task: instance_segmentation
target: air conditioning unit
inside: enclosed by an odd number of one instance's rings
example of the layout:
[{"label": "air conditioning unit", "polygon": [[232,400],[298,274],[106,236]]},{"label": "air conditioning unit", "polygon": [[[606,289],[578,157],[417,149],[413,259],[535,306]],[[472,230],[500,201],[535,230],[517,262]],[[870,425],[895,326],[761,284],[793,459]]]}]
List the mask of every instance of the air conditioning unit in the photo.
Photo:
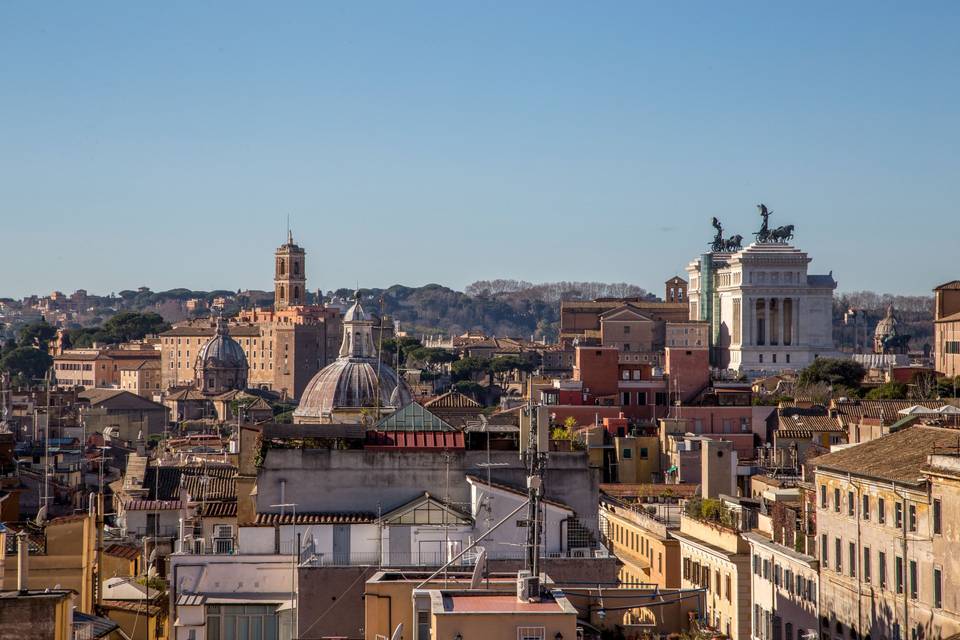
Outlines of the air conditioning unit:
[{"label": "air conditioning unit", "polygon": [[519,601],[526,602],[532,600],[538,600],[540,596],[540,587],[539,576],[533,576],[527,571],[522,571],[518,573],[517,586],[517,597]]}]

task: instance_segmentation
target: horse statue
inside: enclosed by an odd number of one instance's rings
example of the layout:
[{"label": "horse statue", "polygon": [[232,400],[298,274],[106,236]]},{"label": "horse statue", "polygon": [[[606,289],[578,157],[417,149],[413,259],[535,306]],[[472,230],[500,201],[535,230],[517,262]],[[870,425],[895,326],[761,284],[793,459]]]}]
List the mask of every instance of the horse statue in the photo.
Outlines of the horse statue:
[{"label": "horse statue", "polygon": [[732,236],[724,241],[725,244],[724,249],[727,252],[734,252],[742,250],[742,244],[743,236],[738,234]]},{"label": "horse statue", "polygon": [[768,223],[769,216],[772,215],[773,211],[768,209],[765,204],[761,203],[756,205],[763,220],[760,230],[754,233],[758,243],[764,243],[770,241],[770,233]]},{"label": "horse statue", "polygon": [[722,226],[717,217],[712,217],[712,225],[716,231],[714,238],[710,246],[713,252],[722,252],[725,248],[725,242],[723,238],[723,231]]},{"label": "horse statue", "polygon": [[769,236],[769,240],[773,242],[785,243],[794,238],[794,225],[792,224],[779,227],[770,232]]}]

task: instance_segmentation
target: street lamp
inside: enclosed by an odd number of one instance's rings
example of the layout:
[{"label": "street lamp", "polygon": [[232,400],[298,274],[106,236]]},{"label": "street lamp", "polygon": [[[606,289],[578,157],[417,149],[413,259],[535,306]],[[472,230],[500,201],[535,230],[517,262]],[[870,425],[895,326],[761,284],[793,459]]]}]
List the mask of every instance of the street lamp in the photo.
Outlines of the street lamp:
[{"label": "street lamp", "polygon": [[292,508],[293,518],[293,534],[292,541],[295,551],[292,555],[291,564],[291,617],[292,637],[297,639],[298,633],[298,611],[294,604],[297,600],[296,595],[296,581],[297,569],[300,551],[297,539],[297,528],[296,511],[297,503],[282,503],[269,505],[270,507],[283,509],[288,508]]}]

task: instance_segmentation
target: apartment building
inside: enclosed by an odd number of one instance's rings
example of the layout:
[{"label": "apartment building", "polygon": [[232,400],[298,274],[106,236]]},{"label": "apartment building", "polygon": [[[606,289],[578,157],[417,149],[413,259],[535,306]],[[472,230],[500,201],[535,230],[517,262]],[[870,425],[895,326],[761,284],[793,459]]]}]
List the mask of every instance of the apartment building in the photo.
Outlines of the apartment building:
[{"label": "apartment building", "polygon": [[[856,640],[867,637],[894,640],[949,637],[960,630],[960,618],[954,593],[957,588],[955,550],[945,533],[956,539],[956,479],[959,468],[939,452],[957,451],[958,431],[920,424],[816,459],[815,483],[818,503],[816,513],[820,570],[820,636],[837,640]],[[938,470],[931,469],[930,457],[943,463]]]}]

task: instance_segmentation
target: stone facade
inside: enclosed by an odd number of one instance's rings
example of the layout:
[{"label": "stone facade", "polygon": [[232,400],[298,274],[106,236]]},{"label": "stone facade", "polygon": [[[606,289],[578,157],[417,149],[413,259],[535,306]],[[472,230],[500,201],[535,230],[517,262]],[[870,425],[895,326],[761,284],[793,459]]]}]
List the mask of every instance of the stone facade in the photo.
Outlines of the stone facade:
[{"label": "stone facade", "polygon": [[958,564],[955,558],[958,494],[957,478],[960,470],[954,455],[936,454],[947,450],[956,452],[956,433],[952,430],[918,425],[817,459],[816,473],[818,548],[820,564],[820,591],[821,633],[837,638],[871,637],[891,639],[945,638],[960,632],[960,609],[957,596]]},{"label": "stone facade", "polygon": [[713,364],[718,367],[756,374],[803,368],[819,356],[832,354],[834,350],[832,335],[832,295],[837,285],[831,275],[808,275],[807,268],[811,260],[804,252],[784,243],[753,244],[737,253],[708,253],[688,265],[687,271],[690,276],[689,306],[691,319],[709,322]]}]

